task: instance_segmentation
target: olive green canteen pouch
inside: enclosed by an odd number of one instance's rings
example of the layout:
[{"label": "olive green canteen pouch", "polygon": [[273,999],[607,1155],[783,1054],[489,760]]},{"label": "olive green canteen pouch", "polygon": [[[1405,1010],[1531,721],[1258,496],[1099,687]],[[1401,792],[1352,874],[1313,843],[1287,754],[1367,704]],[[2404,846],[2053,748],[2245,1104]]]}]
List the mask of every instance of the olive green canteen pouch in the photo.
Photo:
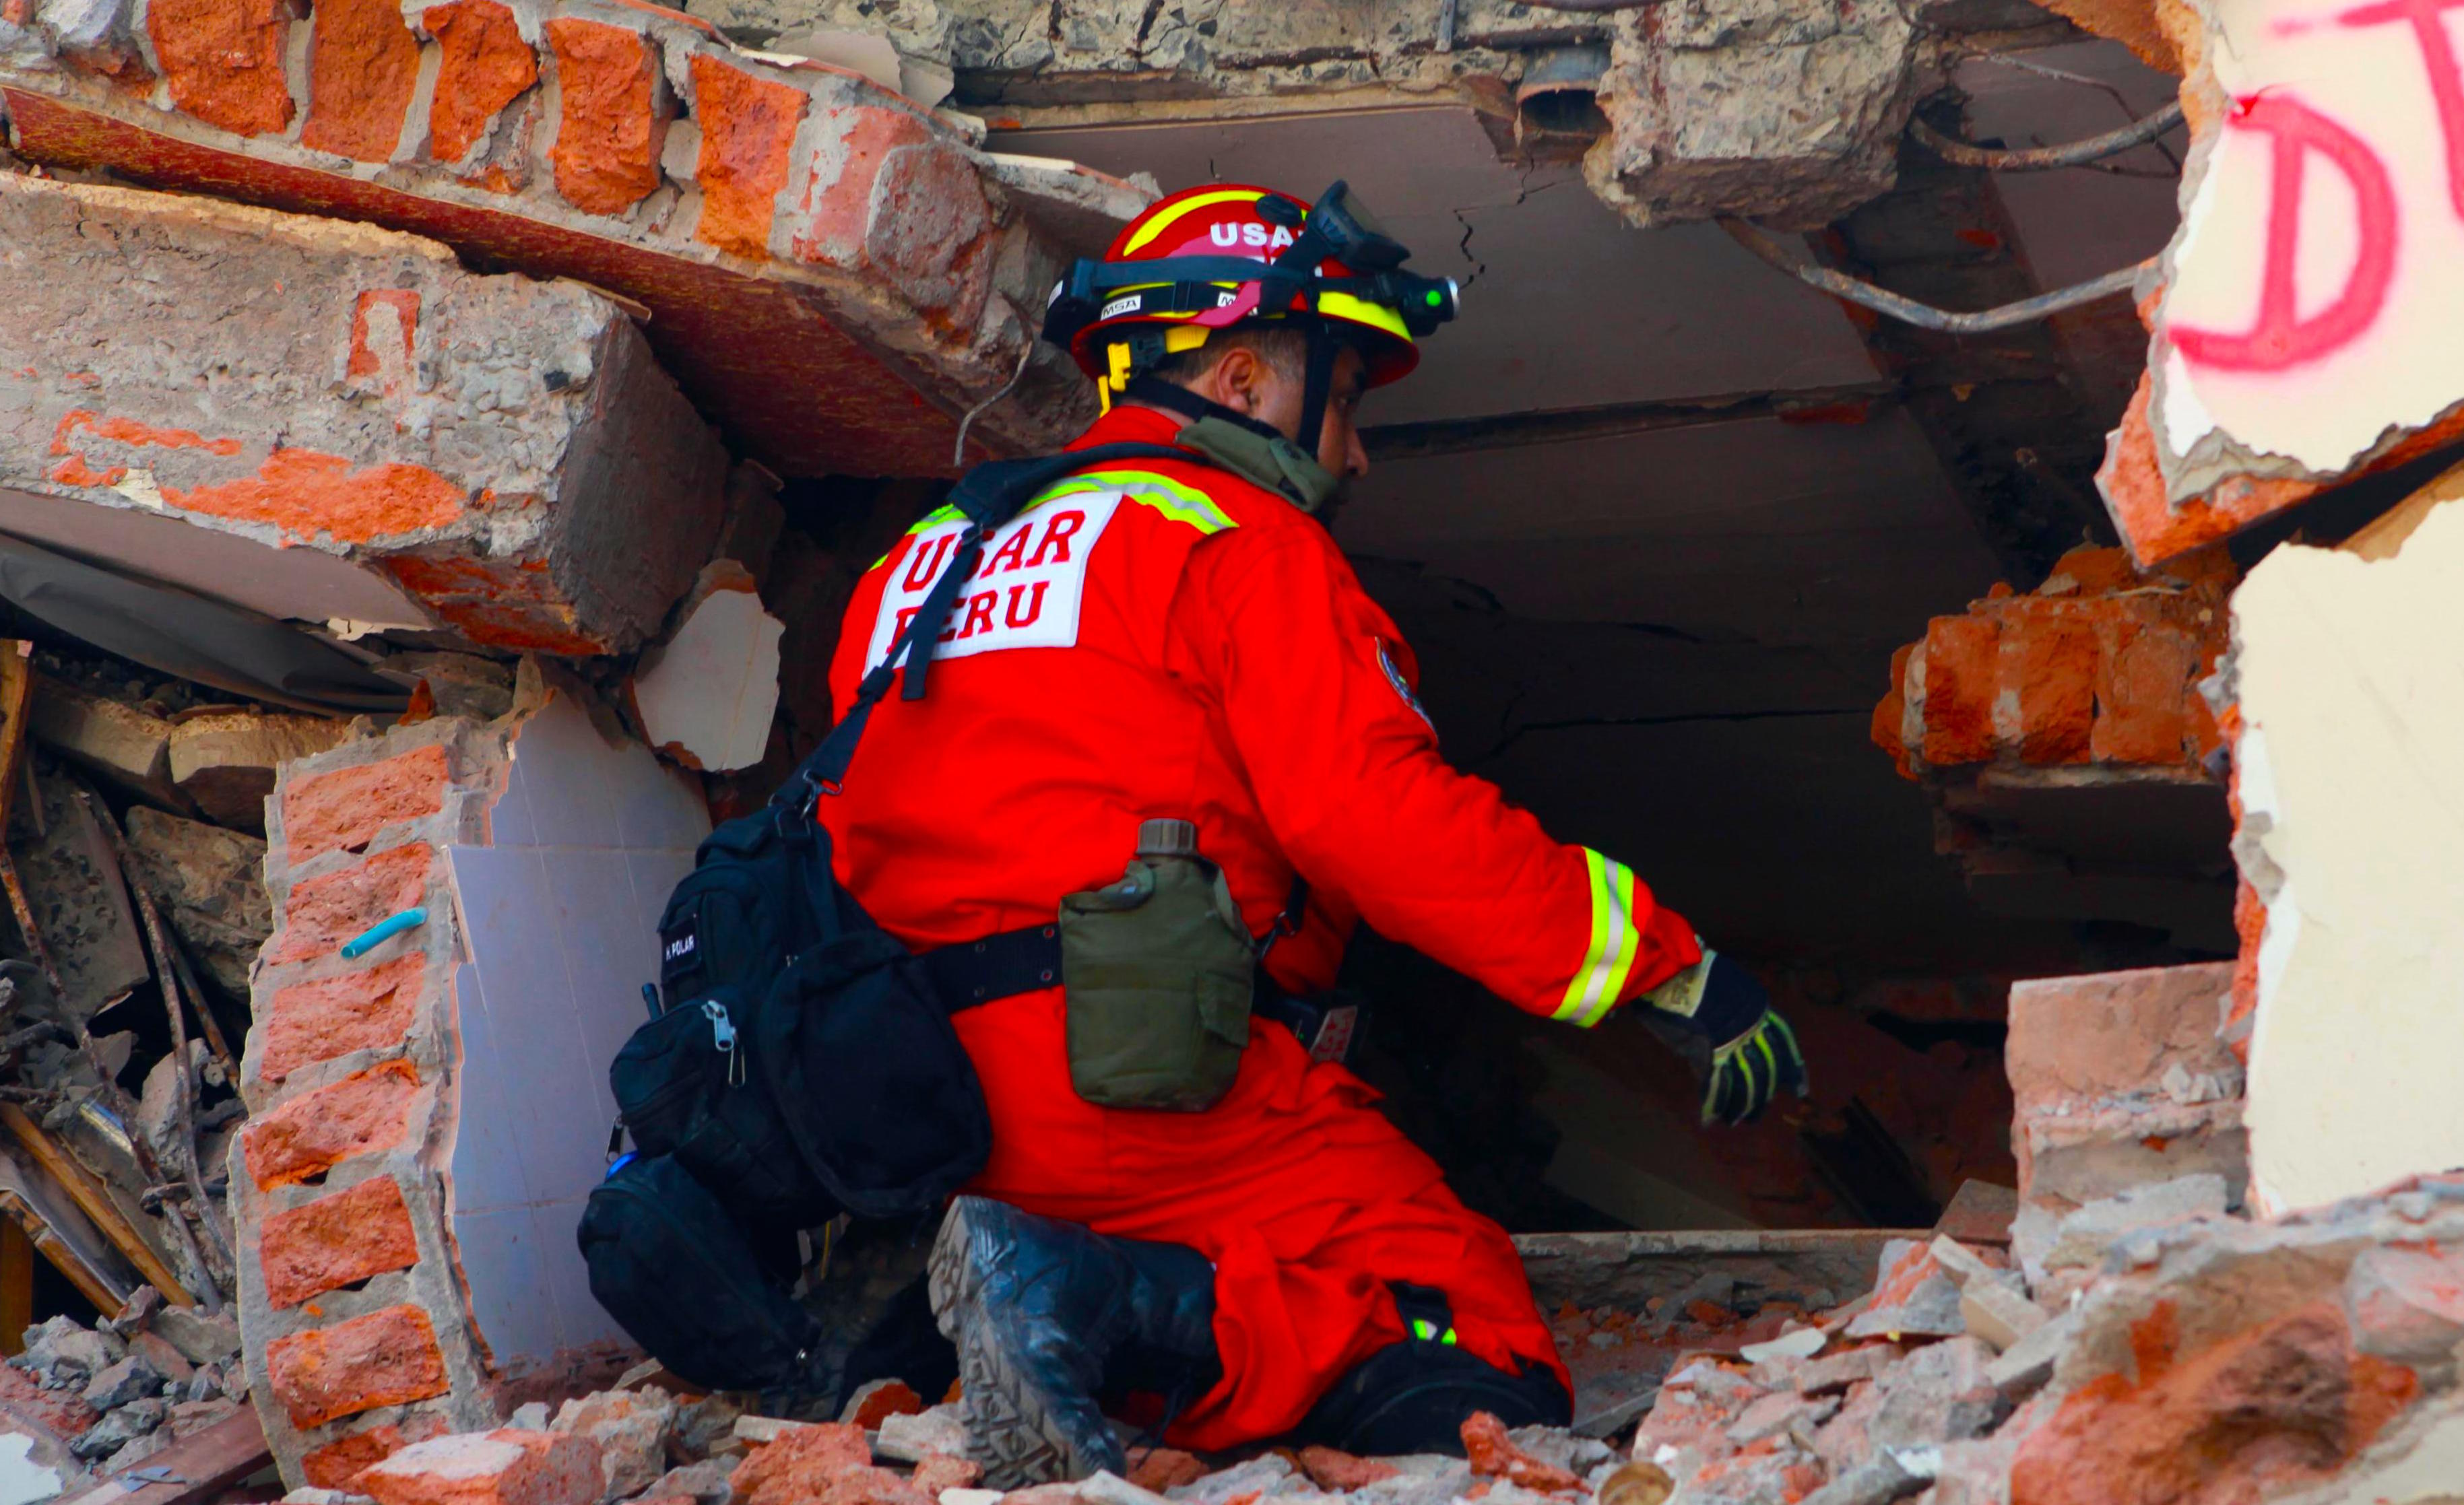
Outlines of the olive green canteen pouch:
[{"label": "olive green canteen pouch", "polygon": [[1195,1112],[1213,1106],[1232,1088],[1247,1040],[1255,967],[1254,949],[1220,869],[1195,855],[1195,829],[1184,821],[1150,821],[1141,829],[1139,854],[1115,884],[1065,896],[1058,915],[1067,1014],[1067,1048],[1074,1090],[1089,1102],[1107,1107]]}]

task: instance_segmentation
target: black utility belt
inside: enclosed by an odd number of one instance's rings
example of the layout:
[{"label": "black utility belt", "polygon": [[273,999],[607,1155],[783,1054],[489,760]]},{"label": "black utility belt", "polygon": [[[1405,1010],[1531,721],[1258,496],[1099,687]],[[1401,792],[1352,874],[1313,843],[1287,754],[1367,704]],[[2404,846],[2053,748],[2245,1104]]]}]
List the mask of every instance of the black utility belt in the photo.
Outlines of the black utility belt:
[{"label": "black utility belt", "polygon": [[[1061,985],[1064,976],[1058,925],[1044,925],[999,932],[977,941],[935,949],[918,955],[937,995],[953,1014],[987,1003]],[[1362,1008],[1358,995],[1339,990],[1304,999],[1286,993],[1262,969],[1257,972],[1252,1014],[1285,1026],[1314,1059],[1345,1063],[1350,1061],[1361,1035]]]}]

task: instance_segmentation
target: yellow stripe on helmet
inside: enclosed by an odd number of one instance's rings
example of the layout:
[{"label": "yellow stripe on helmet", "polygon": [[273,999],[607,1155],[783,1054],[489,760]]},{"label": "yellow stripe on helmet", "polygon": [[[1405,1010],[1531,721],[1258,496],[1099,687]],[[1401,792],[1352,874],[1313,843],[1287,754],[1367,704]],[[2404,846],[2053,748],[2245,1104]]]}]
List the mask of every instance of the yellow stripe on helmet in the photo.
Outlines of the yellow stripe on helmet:
[{"label": "yellow stripe on helmet", "polygon": [[1265,195],[1255,189],[1226,189],[1195,195],[1173,207],[1170,212],[1161,214],[1138,229],[1122,248],[1122,254],[1139,250],[1188,212],[1226,203],[1255,203]]}]

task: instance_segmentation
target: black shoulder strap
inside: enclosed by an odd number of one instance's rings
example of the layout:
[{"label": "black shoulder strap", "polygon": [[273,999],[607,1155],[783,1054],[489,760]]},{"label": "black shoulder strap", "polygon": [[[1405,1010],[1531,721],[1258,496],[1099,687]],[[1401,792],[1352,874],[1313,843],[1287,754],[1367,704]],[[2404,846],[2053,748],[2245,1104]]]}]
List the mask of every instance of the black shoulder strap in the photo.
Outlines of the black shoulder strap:
[{"label": "black shoulder strap", "polygon": [[1143,443],[1116,443],[1035,458],[988,462],[972,469],[957,484],[946,503],[968,521],[951,558],[928,592],[923,603],[894,638],[882,662],[868,670],[846,715],[770,800],[782,833],[808,827],[820,796],[839,790],[874,706],[886,696],[906,657],[903,699],[922,699],[940,628],[954,609],[960,587],[974,575],[985,535],[1009,522],[1051,484],[1078,471],[1124,460],[1168,459],[1205,465],[1204,457],[1168,446]]}]

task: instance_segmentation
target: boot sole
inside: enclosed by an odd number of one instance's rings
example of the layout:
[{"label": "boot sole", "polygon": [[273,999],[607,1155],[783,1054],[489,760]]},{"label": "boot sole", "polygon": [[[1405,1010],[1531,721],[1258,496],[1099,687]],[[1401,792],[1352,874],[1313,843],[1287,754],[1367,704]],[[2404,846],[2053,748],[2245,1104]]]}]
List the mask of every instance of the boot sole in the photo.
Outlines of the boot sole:
[{"label": "boot sole", "polygon": [[938,1328],[957,1348],[968,1457],[983,1468],[982,1487],[1006,1491],[1041,1483],[1084,1478],[1118,1461],[1090,1454],[1058,1417],[1064,1401],[1013,1366],[991,1316],[979,1299],[979,1279],[968,1251],[972,1233],[971,1205],[979,1199],[961,1197],[954,1203],[935,1239],[928,1264],[929,1295]]}]

